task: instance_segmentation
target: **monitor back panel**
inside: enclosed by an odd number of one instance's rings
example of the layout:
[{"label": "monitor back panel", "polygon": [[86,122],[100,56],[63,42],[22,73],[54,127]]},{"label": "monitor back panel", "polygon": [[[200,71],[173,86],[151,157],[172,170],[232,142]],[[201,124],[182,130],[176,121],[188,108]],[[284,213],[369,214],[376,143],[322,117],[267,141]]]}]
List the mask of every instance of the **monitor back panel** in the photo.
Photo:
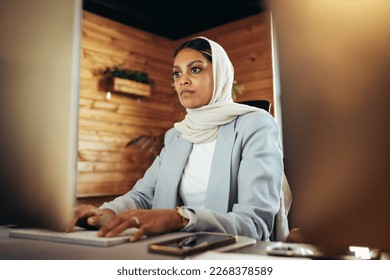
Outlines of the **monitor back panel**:
[{"label": "monitor back panel", "polygon": [[1,131],[0,146],[0,182],[1,186],[0,205],[0,219],[2,223],[30,224],[61,229],[68,222],[72,208],[75,203],[75,195],[76,185],[79,72],[81,26],[81,1],[75,0],[47,1],[43,0],[27,1],[18,1],[6,0],[1,2],[0,31],[1,42],[0,47],[0,127]]},{"label": "monitor back panel", "polygon": [[375,5],[369,1],[304,0],[286,1],[272,1],[273,15],[277,37],[282,98],[284,152],[289,164],[287,172],[292,187],[294,200],[292,219],[294,226],[302,228],[311,242],[322,244],[331,248],[343,248],[349,245],[362,245],[382,248],[390,251],[390,182],[389,178],[390,154],[390,93],[390,32],[390,2],[386,0],[375,1]]}]

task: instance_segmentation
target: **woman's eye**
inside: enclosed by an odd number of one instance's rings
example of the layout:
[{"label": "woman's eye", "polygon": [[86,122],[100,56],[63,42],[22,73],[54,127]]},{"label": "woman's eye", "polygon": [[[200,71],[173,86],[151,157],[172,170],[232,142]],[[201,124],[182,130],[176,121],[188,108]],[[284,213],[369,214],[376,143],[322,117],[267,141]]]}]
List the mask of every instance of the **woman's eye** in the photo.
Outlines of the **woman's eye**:
[{"label": "woman's eye", "polygon": [[176,78],[180,77],[181,74],[178,72],[176,71],[172,73],[172,75],[175,79]]},{"label": "woman's eye", "polygon": [[198,67],[194,67],[192,68],[191,69],[191,73],[198,73],[202,71],[202,69]]}]

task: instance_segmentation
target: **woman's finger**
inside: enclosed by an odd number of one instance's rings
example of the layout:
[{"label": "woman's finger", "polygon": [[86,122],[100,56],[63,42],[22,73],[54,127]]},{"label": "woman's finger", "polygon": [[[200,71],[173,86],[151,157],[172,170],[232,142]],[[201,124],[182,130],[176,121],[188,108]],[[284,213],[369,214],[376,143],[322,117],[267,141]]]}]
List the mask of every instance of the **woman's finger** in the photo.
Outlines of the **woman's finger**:
[{"label": "woman's finger", "polygon": [[75,227],[73,226],[85,224],[86,226],[88,225],[86,221],[80,221],[84,218],[87,218],[96,214],[96,213],[100,210],[90,205],[81,205],[76,208],[75,208],[73,216],[69,225],[66,231],[69,232]]},{"label": "woman's finger", "polygon": [[147,234],[147,227],[145,226],[141,226],[143,227],[140,227],[138,231],[137,231],[130,237],[130,241],[133,242],[137,241],[143,236]]},{"label": "woman's finger", "polygon": [[121,223],[112,228],[111,230],[107,232],[105,236],[108,237],[112,237],[116,236],[124,231],[129,228],[133,227],[134,222],[130,219],[126,219],[128,220],[125,220]]},{"label": "woman's finger", "polygon": [[131,217],[127,217],[122,215],[119,215],[115,216],[102,226],[98,233],[98,236],[105,236],[109,237],[114,236],[125,230],[126,228],[133,227],[134,221],[131,220]]}]

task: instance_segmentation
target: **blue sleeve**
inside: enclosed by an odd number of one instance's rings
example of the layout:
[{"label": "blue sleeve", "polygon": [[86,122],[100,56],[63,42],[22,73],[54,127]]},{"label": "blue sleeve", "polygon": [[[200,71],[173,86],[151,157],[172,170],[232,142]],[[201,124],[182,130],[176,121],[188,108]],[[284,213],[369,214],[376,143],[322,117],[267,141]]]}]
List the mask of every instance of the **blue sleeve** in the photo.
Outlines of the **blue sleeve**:
[{"label": "blue sleeve", "polygon": [[[120,213],[130,209],[151,209],[153,201],[156,185],[157,179],[159,174],[161,162],[164,156],[165,150],[165,146],[161,151],[159,155],[155,159],[152,164],[147,170],[144,175],[143,178],[139,179],[132,189],[125,194],[116,198],[110,202],[107,202],[100,206],[101,209],[110,209],[116,213]],[[173,128],[166,133],[164,141],[165,145],[172,139],[173,135]]]}]

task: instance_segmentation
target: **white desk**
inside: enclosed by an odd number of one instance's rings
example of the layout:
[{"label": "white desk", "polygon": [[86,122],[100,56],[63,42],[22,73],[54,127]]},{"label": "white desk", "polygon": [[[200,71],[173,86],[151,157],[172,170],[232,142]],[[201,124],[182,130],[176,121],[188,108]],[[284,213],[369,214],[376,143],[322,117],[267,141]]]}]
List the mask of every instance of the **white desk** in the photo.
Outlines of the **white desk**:
[{"label": "white desk", "polygon": [[[0,260],[177,260],[181,257],[153,253],[149,253],[147,249],[147,245],[153,242],[157,239],[161,240],[184,235],[188,233],[171,233],[149,238],[132,243],[125,243],[108,247],[97,247],[86,245],[71,244],[19,238],[9,238],[9,228],[5,226],[0,226]],[[258,241],[255,244],[241,248],[232,250],[231,252],[245,254],[266,255],[265,247],[273,243],[269,242]],[[382,253],[381,259],[390,260],[390,253]]]},{"label": "white desk", "polygon": [[[145,239],[132,243],[127,243],[106,247],[98,247],[87,245],[72,244],[20,238],[10,238],[9,233],[10,229],[5,226],[0,226],[0,260],[30,260],[34,259],[39,260],[55,260],[59,259],[66,260],[142,260],[171,260],[180,259],[180,257],[173,256],[148,252],[147,245],[153,242],[157,239],[160,241],[174,237],[180,237],[189,233],[171,233]],[[243,236],[242,239],[250,239]]]}]

